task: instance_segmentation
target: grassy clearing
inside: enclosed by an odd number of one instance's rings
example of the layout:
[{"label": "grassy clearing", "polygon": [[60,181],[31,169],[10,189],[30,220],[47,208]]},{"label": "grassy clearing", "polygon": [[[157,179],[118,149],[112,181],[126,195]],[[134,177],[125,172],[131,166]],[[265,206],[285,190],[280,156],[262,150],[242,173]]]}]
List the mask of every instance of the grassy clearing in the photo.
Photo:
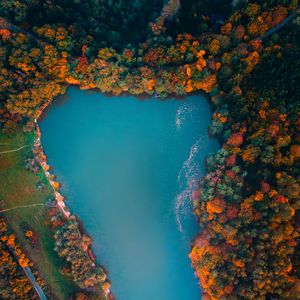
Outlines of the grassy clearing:
[{"label": "grassy clearing", "polygon": [[[41,170],[38,174],[34,174],[25,168],[25,159],[32,156],[32,148],[34,136],[33,133],[19,133],[7,135],[0,132],[0,206],[0,210],[39,203],[45,203],[50,198],[52,198],[52,190]],[[34,263],[41,275],[50,287],[52,296],[51,299],[61,299],[65,300],[76,288],[68,279],[59,273],[59,268],[62,264],[62,261],[54,251],[54,244],[51,233],[45,222],[46,206],[37,206],[35,207],[25,207],[9,211],[3,212],[4,217],[6,218],[10,227],[16,236],[23,249]],[[39,237],[39,246],[34,248],[26,241],[24,233],[24,224],[32,227]],[[1,152],[13,149],[16,149],[24,145],[30,145],[16,152],[2,153]],[[39,190],[35,187],[40,180],[46,184],[42,190]]]}]

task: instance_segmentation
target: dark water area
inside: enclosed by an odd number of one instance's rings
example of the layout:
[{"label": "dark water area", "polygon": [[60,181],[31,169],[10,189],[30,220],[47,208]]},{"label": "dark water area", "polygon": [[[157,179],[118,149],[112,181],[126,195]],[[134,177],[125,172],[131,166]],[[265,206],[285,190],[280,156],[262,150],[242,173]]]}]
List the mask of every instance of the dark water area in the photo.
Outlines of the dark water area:
[{"label": "dark water area", "polygon": [[199,300],[201,292],[191,267],[188,256],[191,239],[200,231],[192,212],[190,197],[204,171],[205,155],[218,149],[218,142],[208,137],[207,130],[211,116],[210,108],[205,98],[198,95],[188,97],[184,100],[170,99],[166,101],[161,101],[154,98],[141,101],[134,97],[128,96],[108,97],[99,93],[88,93],[71,87],[67,93],[69,100],[62,105],[53,105],[41,121],[42,143],[50,164],[62,185],[62,194],[68,196],[67,204],[83,223],[87,233],[94,239],[93,249],[100,264],[104,265],[109,272],[109,278],[112,282],[112,291],[117,300]]}]

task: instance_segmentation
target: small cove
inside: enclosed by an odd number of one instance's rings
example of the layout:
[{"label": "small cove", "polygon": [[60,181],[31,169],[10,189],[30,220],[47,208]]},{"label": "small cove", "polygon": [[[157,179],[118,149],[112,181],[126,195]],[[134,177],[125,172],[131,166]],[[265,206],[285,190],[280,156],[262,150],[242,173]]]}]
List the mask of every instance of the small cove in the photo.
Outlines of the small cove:
[{"label": "small cove", "polygon": [[54,173],[62,184],[61,192],[68,197],[67,204],[83,223],[87,232],[93,239],[93,249],[99,262],[107,268],[112,285],[112,291],[117,300],[200,300],[200,290],[189,261],[188,255],[191,240],[199,230],[191,209],[189,198],[199,179],[204,173],[204,162],[206,154],[217,151],[218,143],[207,136],[207,130],[211,115],[209,105],[203,96],[190,96],[183,100],[169,99],[163,102],[154,98],[141,101],[131,96],[108,97],[99,93],[81,91],[71,87],[67,93],[69,100],[62,105],[54,104],[40,123],[42,135],[42,144]]}]

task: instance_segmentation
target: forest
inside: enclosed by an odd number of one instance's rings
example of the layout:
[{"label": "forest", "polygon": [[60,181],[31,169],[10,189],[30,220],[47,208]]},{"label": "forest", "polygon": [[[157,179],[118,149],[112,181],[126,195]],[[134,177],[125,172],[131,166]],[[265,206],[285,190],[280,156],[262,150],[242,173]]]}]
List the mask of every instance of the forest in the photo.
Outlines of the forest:
[{"label": "forest", "polygon": [[[6,133],[35,131],[35,120],[56,95],[64,94],[68,85],[76,85],[83,89],[97,89],[102,92],[117,95],[122,93],[155,95],[163,99],[171,95],[184,96],[191,93],[204,92],[209,94],[214,112],[209,134],[218,138],[222,146],[219,151],[206,159],[207,174],[199,182],[199,189],[193,193],[193,209],[200,226],[199,234],[192,242],[190,259],[203,290],[211,300],[268,299],[299,299],[300,215],[300,101],[297,85],[300,81],[300,22],[298,1],[291,0],[224,1],[220,7],[218,1],[115,1],[38,0],[34,1],[3,1],[0,5],[0,130]],[[99,285],[105,290],[109,287],[105,272],[101,267],[93,266],[93,261],[86,251],[90,246],[90,238],[82,233],[75,217],[67,220],[55,209],[49,209],[48,216],[57,254],[65,260],[64,272],[77,286],[76,299],[91,299],[98,289],[90,289]],[[16,271],[7,277],[10,287],[23,277]],[[2,246],[4,250],[9,239],[4,237]],[[5,249],[10,264],[16,264]],[[140,17],[146,11],[146,17]]]},{"label": "forest", "polygon": [[[0,271],[1,275],[0,284],[1,287],[0,294],[1,299],[38,299],[38,298],[34,291],[32,286],[22,270],[25,266],[33,265],[22,250],[20,246],[16,241],[14,234],[10,231],[6,222],[3,218],[0,218],[0,250],[1,248],[0,257]],[[46,288],[45,282],[41,279],[36,271],[35,277],[37,275],[37,280],[42,287]]]}]

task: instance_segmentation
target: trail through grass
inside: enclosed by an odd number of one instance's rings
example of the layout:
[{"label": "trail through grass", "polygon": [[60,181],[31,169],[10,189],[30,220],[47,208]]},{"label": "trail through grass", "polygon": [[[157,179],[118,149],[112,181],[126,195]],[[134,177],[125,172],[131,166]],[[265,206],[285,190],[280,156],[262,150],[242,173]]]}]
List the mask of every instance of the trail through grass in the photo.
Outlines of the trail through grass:
[{"label": "trail through grass", "polygon": [[[11,230],[13,231],[22,247],[38,269],[40,273],[50,287],[55,298],[65,300],[76,289],[72,283],[64,276],[60,274],[59,269],[62,265],[62,261],[54,251],[54,242],[49,227],[45,224],[46,206],[44,205],[49,199],[53,198],[53,191],[51,187],[48,183],[42,171],[35,174],[25,168],[25,159],[32,156],[32,148],[34,137],[34,133],[21,133],[8,135],[0,133],[0,212],[7,220]],[[27,226],[32,228],[38,236],[38,244],[35,248],[26,240],[24,230]],[[42,181],[45,185],[41,190],[37,189],[37,185]],[[20,149],[17,151],[10,151],[13,149]]]}]

